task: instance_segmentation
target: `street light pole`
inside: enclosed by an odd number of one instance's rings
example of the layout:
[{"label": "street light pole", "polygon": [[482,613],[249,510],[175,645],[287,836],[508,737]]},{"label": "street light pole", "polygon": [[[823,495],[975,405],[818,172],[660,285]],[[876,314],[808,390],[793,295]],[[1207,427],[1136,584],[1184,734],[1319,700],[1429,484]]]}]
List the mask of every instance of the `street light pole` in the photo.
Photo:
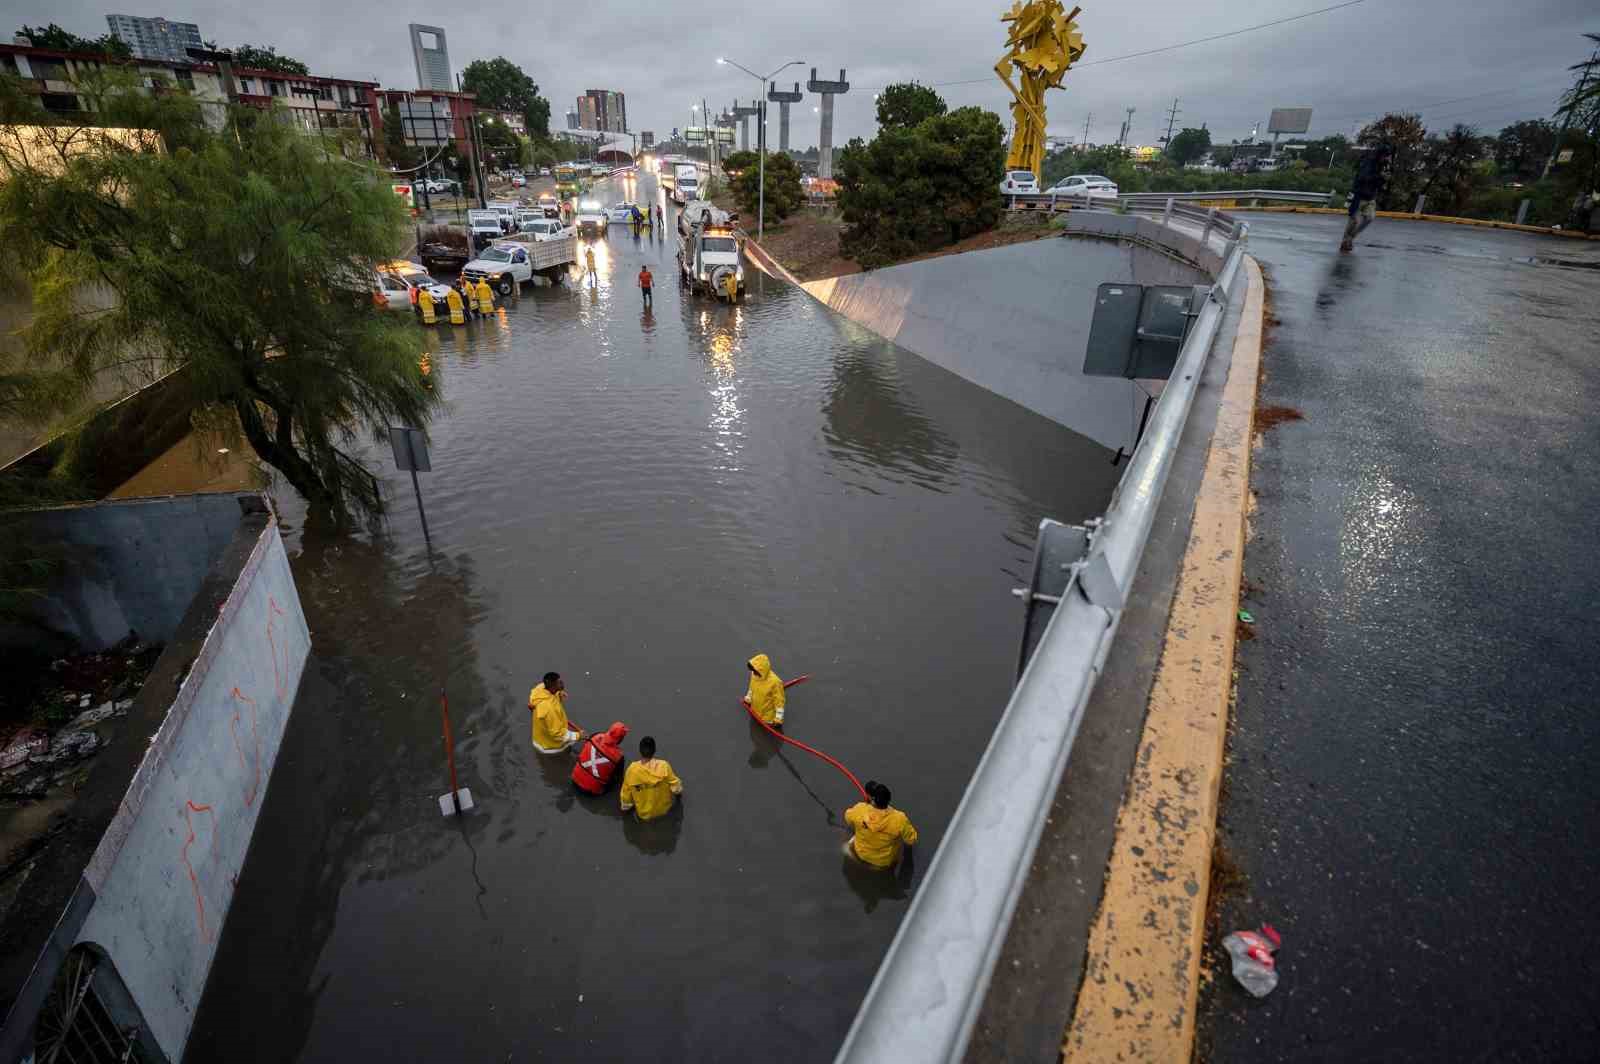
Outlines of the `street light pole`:
[{"label": "street light pole", "polygon": [[791,66],[803,65],[805,61],[791,61],[781,66],[767,75],[761,75],[738,63],[724,57],[718,57],[718,63],[733,66],[756,79],[761,87],[762,96],[758,98],[758,242],[764,238],[764,194],[765,188],[764,173],[766,134],[765,129],[766,117],[765,98],[768,82],[779,73]]}]

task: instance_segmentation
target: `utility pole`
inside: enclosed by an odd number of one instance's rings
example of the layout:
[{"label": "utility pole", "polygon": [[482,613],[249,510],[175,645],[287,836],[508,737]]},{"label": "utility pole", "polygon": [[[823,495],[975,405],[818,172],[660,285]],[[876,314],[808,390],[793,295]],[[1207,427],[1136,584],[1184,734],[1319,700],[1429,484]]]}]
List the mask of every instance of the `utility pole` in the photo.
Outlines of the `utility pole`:
[{"label": "utility pole", "polygon": [[1179,100],[1175,98],[1171,109],[1169,113],[1169,121],[1166,135],[1163,139],[1165,150],[1170,151],[1171,141],[1176,118],[1180,112],[1178,108]]},{"label": "utility pole", "polygon": [[1132,116],[1137,112],[1135,108],[1130,107],[1126,109],[1126,118],[1122,126],[1118,142],[1119,146],[1126,147],[1127,142],[1131,127]]},{"label": "utility pole", "polygon": [[[1561,149],[1562,142],[1571,122],[1573,110],[1568,110],[1565,114],[1550,155],[1540,175],[1541,182],[1547,177]],[[1578,85],[1574,92],[1574,98],[1581,96],[1593,67],[1600,58],[1600,49],[1596,49],[1586,64]]]},{"label": "utility pole", "polygon": [[1092,112],[1087,115],[1085,120],[1083,137],[1081,142],[1081,146],[1084,150],[1088,150],[1089,136],[1093,116]]}]

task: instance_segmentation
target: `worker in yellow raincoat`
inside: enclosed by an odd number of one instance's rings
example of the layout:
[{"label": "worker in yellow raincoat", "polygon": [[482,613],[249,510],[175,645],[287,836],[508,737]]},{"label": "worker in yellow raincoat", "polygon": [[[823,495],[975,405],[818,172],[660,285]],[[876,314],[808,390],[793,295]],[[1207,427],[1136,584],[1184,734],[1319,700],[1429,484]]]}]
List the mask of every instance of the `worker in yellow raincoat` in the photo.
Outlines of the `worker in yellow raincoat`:
[{"label": "worker in yellow raincoat", "polygon": [[435,324],[437,320],[433,297],[427,288],[422,288],[418,295],[417,302],[422,322],[426,324]]},{"label": "worker in yellow raincoat", "polygon": [[549,755],[560,754],[585,737],[584,733],[569,722],[565,709],[566,689],[561,676],[554,672],[546,672],[541,683],[531,690],[528,703],[532,718],[532,745],[537,752]]},{"label": "worker in yellow raincoat", "polygon": [[465,323],[463,298],[457,288],[451,287],[446,298],[451,323],[457,325]]},{"label": "worker in yellow raincoat", "polygon": [[734,273],[730,272],[725,275],[724,282],[724,287],[726,299],[730,303],[736,303],[738,296],[738,287],[737,278]]},{"label": "worker in yellow raincoat", "polygon": [[639,743],[640,759],[627,766],[620,793],[620,808],[625,812],[632,810],[640,820],[652,820],[662,816],[671,810],[675,796],[682,794],[682,784],[667,761],[655,757],[656,745],[654,738],[646,735]]},{"label": "worker in yellow raincoat", "polygon": [[495,309],[493,292],[485,278],[481,278],[477,281],[474,291],[476,298],[478,312],[486,317],[493,314]]},{"label": "worker in yellow raincoat", "polygon": [[900,862],[905,848],[918,842],[918,833],[905,814],[890,805],[891,793],[888,787],[870,779],[864,786],[871,801],[858,803],[845,811],[845,821],[854,834],[845,844],[845,853],[874,868],[890,870]]},{"label": "worker in yellow raincoat", "polygon": [[770,660],[766,654],[759,653],[747,661],[747,667],[751,675],[747,692],[743,699],[744,703],[751,708],[762,721],[770,726],[781,727],[784,721],[786,695],[783,682],[772,669]]}]

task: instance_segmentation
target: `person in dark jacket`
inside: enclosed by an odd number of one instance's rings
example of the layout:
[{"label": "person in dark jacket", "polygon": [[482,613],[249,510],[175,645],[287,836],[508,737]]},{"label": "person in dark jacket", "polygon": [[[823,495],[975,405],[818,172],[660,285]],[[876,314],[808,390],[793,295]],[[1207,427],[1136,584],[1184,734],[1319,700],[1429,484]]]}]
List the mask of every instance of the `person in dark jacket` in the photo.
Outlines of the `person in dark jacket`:
[{"label": "person in dark jacket", "polygon": [[1389,144],[1380,144],[1364,155],[1359,165],[1349,200],[1349,217],[1339,251],[1347,253],[1353,250],[1353,241],[1374,219],[1378,200],[1382,193],[1387,177],[1387,169],[1393,153]]}]

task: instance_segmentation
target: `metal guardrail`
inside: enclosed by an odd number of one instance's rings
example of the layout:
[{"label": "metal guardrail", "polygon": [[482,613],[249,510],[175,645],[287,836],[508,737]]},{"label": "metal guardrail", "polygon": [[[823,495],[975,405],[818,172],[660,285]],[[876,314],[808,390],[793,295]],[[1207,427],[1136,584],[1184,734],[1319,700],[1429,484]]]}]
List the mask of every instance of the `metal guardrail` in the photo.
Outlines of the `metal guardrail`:
[{"label": "metal guardrail", "polygon": [[1245,206],[1257,206],[1274,203],[1326,206],[1334,206],[1335,197],[1333,193],[1263,190],[1227,190],[1206,192],[1132,193],[1115,197],[1053,192],[1005,195],[1008,210],[1047,210],[1052,213],[1063,210],[1120,208],[1125,210],[1164,209],[1167,205],[1184,206],[1193,203],[1231,202]]},{"label": "metal guardrail", "polygon": [[972,777],[925,878],[897,932],[836,1058],[836,1064],[891,1064],[961,1061],[971,1036],[1058,785],[1092,690],[1109,652],[1211,347],[1225,313],[1228,293],[1244,255],[1237,241],[1231,246],[1210,297],[1190,331],[1163,396],[1103,518],[1090,522],[1088,552],[1069,566],[1069,581]]}]

